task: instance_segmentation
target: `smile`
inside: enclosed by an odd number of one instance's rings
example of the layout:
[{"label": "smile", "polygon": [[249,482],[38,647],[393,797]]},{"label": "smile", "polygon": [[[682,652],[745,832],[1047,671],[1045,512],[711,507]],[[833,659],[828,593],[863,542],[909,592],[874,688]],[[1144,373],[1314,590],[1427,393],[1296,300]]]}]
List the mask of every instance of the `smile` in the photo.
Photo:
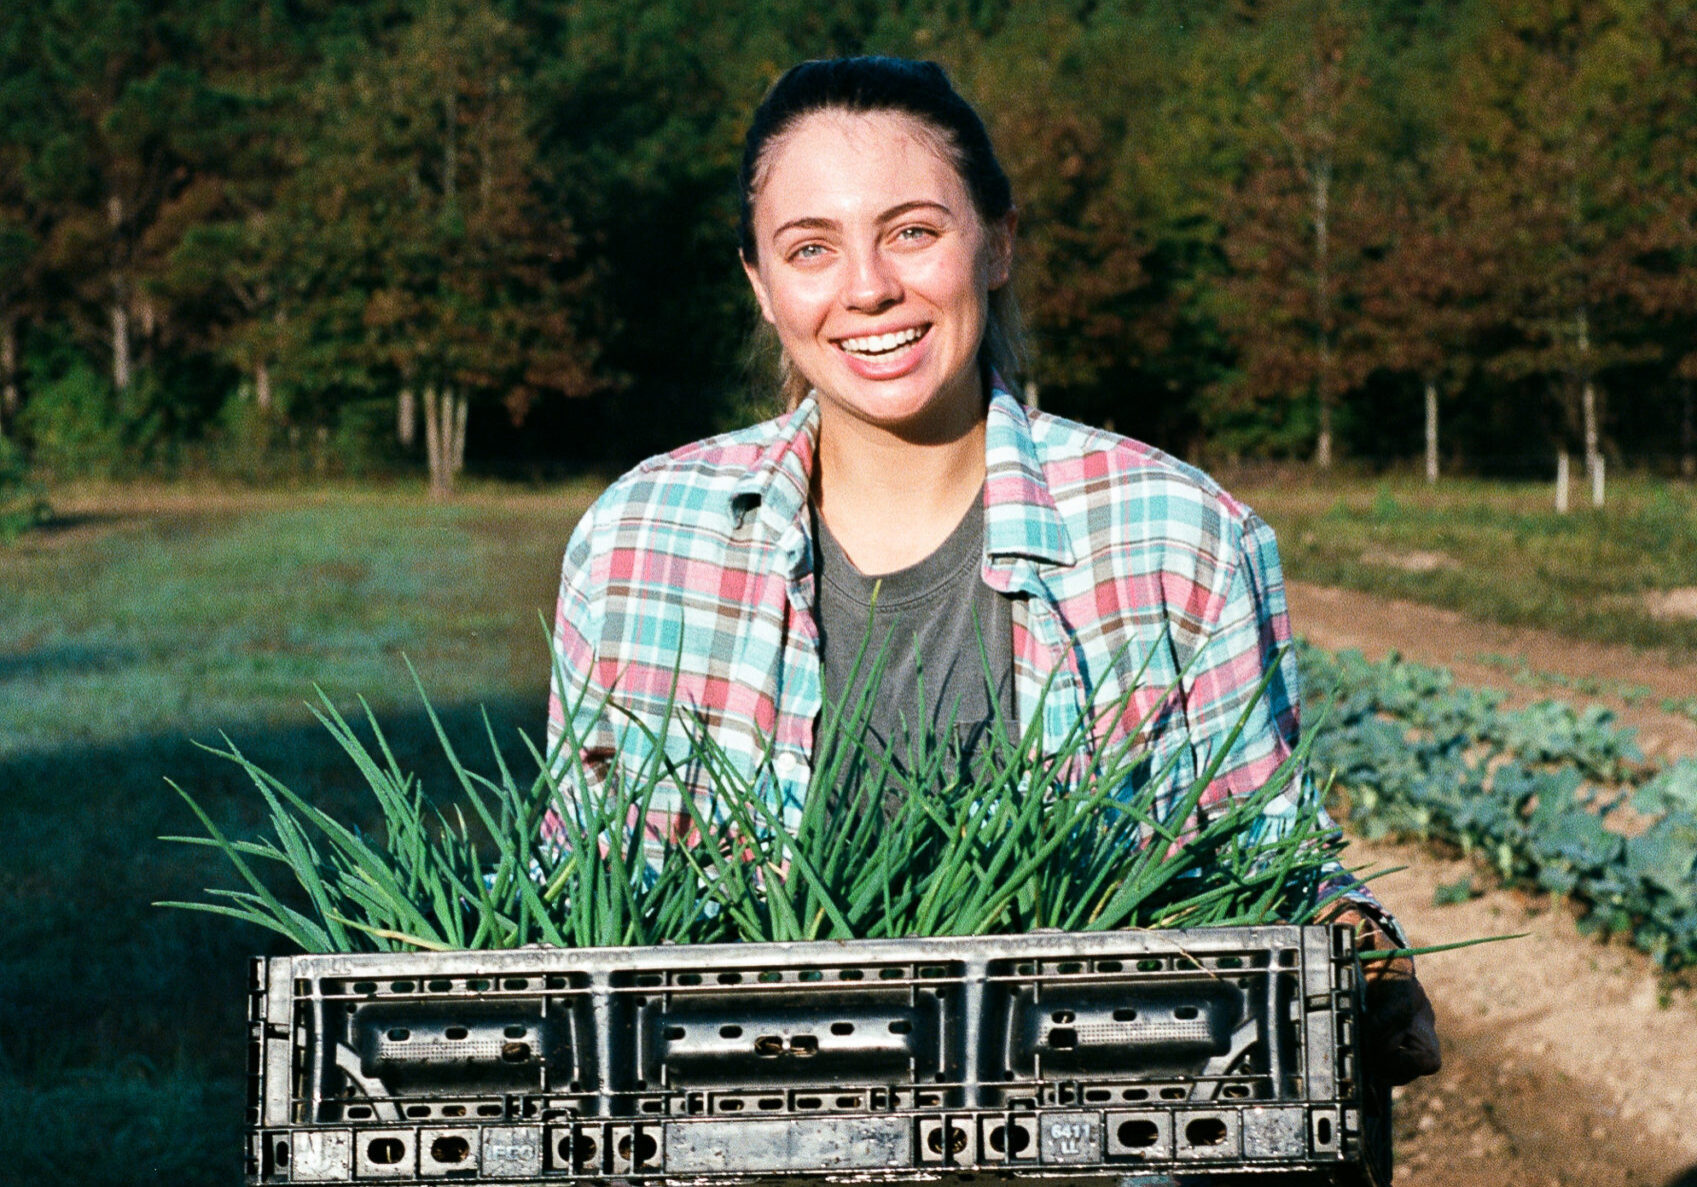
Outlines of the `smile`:
[{"label": "smile", "polygon": [[931,327],[924,325],[886,333],[838,340],[836,345],[846,353],[863,358],[879,358],[921,339]]}]

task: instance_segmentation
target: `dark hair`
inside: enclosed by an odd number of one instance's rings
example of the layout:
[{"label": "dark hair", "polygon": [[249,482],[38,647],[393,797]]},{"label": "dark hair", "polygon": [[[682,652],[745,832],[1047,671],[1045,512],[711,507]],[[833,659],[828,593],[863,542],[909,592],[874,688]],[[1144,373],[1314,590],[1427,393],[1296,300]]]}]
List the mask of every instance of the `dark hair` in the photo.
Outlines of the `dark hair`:
[{"label": "dark hair", "polygon": [[[754,113],[746,136],[739,176],[739,251],[749,265],[758,260],[753,225],[753,204],[765,155],[771,145],[809,114],[831,110],[855,113],[890,112],[910,116],[931,130],[963,181],[984,226],[995,225],[1014,208],[1010,183],[996,156],[983,121],[969,103],[956,92],[942,67],[934,62],[879,56],[806,61],[787,70],[772,86]],[[1021,326],[1010,283],[992,292],[980,362],[1013,383],[1023,363]],[[792,408],[806,391],[805,382],[792,373],[785,360],[784,383],[787,402]]]}]

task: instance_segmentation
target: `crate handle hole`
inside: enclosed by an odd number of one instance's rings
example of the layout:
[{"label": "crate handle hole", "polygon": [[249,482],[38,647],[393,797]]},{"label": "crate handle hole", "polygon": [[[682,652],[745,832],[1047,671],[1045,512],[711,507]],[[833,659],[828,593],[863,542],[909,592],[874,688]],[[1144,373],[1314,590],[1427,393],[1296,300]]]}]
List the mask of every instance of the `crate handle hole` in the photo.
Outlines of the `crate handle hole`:
[{"label": "crate handle hole", "polygon": [[833,1035],[842,1036],[851,1035],[855,1029],[854,1024],[850,1022],[840,1021],[832,1024],[830,1030]]},{"label": "crate handle hole", "polygon": [[735,1039],[740,1037],[743,1033],[743,1029],[740,1025],[728,1024],[720,1028],[720,1037],[728,1039]]},{"label": "crate handle hole", "polygon": [[1225,1121],[1216,1117],[1206,1117],[1192,1120],[1186,1125],[1185,1136],[1187,1143],[1193,1147],[1210,1147],[1222,1145],[1227,1141],[1228,1131]]},{"label": "crate handle hole", "polygon": [[1160,1137],[1160,1128],[1155,1122],[1147,1120],[1128,1120],[1120,1124],[1117,1133],[1119,1144],[1127,1149],[1148,1149],[1158,1144]]},{"label": "crate handle hole", "polygon": [[470,1145],[466,1138],[456,1135],[437,1137],[430,1146],[429,1153],[432,1160],[441,1164],[456,1164],[466,1161],[470,1156]]},{"label": "crate handle hole", "polygon": [[405,1155],[406,1151],[405,1143],[396,1137],[375,1138],[367,1145],[367,1160],[375,1165],[393,1165],[399,1163]]}]

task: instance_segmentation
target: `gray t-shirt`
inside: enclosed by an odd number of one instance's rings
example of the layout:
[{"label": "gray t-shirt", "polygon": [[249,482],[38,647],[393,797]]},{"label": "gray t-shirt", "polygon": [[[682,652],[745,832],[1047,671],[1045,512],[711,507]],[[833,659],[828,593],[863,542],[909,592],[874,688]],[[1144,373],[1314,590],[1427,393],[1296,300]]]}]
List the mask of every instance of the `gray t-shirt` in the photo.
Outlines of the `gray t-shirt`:
[{"label": "gray t-shirt", "polygon": [[820,519],[814,516],[817,594],[824,692],[827,705],[851,705],[859,698],[881,647],[885,653],[885,666],[872,703],[866,739],[912,770],[923,746],[953,745],[961,762],[971,759],[999,712],[1008,734],[1017,732],[1012,703],[1012,644],[1011,601],[981,581],[985,516],[981,497],[935,552],[908,568],[874,578],[863,575],[851,562]]}]

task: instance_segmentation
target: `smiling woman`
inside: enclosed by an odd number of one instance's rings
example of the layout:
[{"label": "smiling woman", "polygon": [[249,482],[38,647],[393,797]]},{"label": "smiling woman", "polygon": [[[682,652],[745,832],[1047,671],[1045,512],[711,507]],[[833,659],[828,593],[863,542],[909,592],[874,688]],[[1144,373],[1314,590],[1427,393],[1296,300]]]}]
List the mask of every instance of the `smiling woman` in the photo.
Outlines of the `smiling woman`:
[{"label": "smiling woman", "polygon": [[[671,723],[681,709],[751,794],[768,796],[774,817],[796,822],[836,706],[871,702],[863,744],[916,772],[945,747],[952,764],[993,765],[1006,757],[986,737],[1057,755],[1083,733],[1102,754],[1130,738],[1147,754],[1125,780],[1124,799],[1152,790],[1162,816],[1193,786],[1205,789],[1183,836],[1280,777],[1298,742],[1298,693],[1277,550],[1267,525],[1202,473],[1140,443],[1026,409],[1010,395],[1020,360],[1010,285],[1017,223],[1013,197],[982,122],[934,63],[858,58],[804,63],[780,77],[752,118],[741,169],[740,257],[759,308],[783,348],[790,411],[783,417],[653,458],[614,483],[579,524],[566,550],[556,625],[549,742],[579,751],[559,764],[590,784],[641,779],[661,746],[677,764],[675,786],[654,801],[649,827],[676,837],[689,832],[682,797],[706,803],[712,792]],[[1378,962],[1374,1034],[1380,1071],[1398,1081],[1437,1067],[1430,1008],[1406,960]],[[1256,816],[1249,842],[1287,835],[1316,812],[1311,782],[1298,776]],[[1401,931],[1366,889],[1336,867],[1328,884],[1371,943],[1398,945]],[[865,698],[867,655],[879,681]]]}]

